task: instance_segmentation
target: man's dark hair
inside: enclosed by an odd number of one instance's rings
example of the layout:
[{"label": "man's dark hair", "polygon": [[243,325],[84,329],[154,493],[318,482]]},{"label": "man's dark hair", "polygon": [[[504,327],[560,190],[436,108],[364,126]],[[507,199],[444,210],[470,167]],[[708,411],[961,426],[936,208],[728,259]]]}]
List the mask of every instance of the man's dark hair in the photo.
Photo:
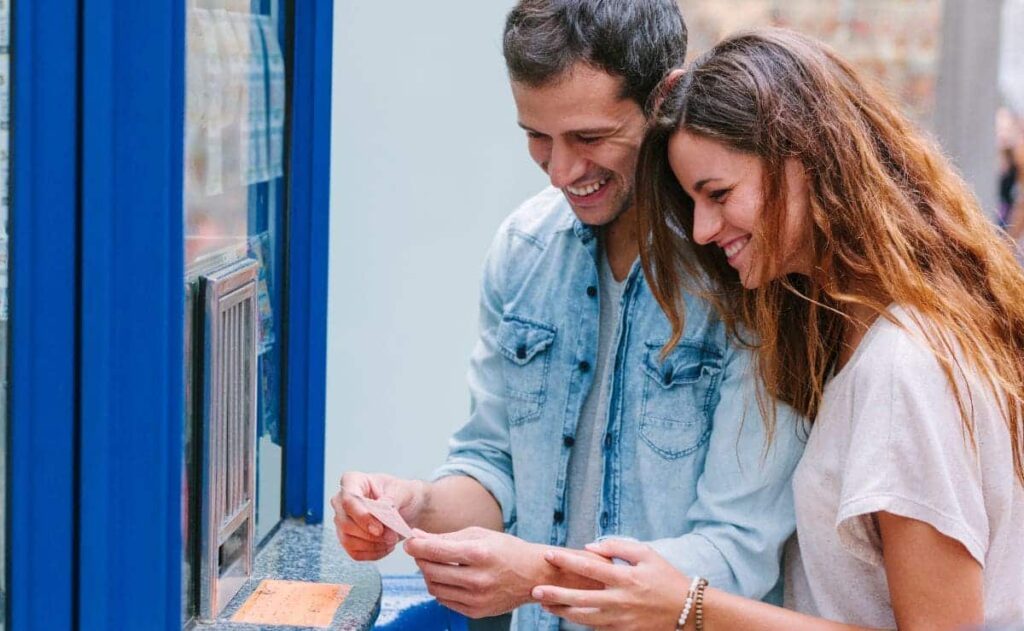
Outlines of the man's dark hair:
[{"label": "man's dark hair", "polygon": [[536,87],[543,86],[560,79],[564,72],[578,62],[583,62],[623,79],[622,97],[632,99],[647,111],[649,95],[668,71],[683,65],[687,44],[687,30],[675,0],[520,0],[507,16],[503,42],[504,55],[511,80]]}]

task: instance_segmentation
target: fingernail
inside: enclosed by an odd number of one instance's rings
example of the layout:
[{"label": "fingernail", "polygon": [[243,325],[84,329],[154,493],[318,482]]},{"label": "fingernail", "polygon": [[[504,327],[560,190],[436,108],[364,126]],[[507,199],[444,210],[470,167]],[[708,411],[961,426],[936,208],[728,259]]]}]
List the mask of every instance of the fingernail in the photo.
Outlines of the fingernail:
[{"label": "fingernail", "polygon": [[376,536],[379,536],[383,534],[383,530],[381,525],[375,523],[370,525],[370,533]]},{"label": "fingernail", "polygon": [[532,594],[533,598],[538,599],[538,600],[543,598],[544,596],[544,591],[540,588],[535,588],[532,590]]},{"label": "fingernail", "polygon": [[544,558],[549,561],[553,560],[555,557],[555,555],[553,551],[548,551],[544,553]]}]

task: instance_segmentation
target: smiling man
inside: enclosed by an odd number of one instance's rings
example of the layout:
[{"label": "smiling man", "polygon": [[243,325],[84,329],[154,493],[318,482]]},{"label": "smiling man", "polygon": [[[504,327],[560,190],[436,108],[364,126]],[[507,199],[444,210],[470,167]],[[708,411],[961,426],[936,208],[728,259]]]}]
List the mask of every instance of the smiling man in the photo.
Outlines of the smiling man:
[{"label": "smiling man", "polygon": [[577,549],[602,536],[629,536],[646,542],[687,575],[706,577],[714,587],[762,599],[778,584],[781,549],[795,527],[789,478],[802,450],[791,416],[780,408],[777,439],[767,452],[748,352],[727,337],[724,326],[698,297],[686,296],[686,323],[682,339],[663,356],[672,329],[649,289],[639,262],[633,187],[637,155],[645,132],[648,100],[661,79],[684,62],[686,28],[674,0],[521,0],[508,14],[503,48],[520,125],[526,132],[530,154],[552,184],[512,213],[498,231],[486,261],[482,290],[479,341],[473,353],[468,377],[472,404],[468,422],[452,437],[448,459],[430,482],[357,472],[346,473],[333,503],[340,542],[355,559],[376,560],[393,551],[399,537],[371,516],[359,497],[389,500],[413,527],[444,536],[411,538],[405,545],[422,570],[432,594],[445,604],[476,618],[516,610],[514,627],[522,629],[558,629],[561,621],[529,601],[533,586],[567,581],[543,557],[550,545]]}]

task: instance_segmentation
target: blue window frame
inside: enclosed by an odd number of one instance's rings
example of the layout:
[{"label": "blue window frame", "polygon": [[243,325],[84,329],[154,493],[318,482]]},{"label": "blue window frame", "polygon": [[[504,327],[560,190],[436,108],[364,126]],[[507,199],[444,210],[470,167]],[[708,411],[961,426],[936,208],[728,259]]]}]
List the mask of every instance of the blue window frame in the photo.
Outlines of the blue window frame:
[{"label": "blue window frame", "polygon": [[[182,150],[184,95],[184,6],[176,0],[90,0],[78,3],[59,0],[33,0],[16,3],[13,15],[13,97],[11,251],[11,357],[9,629],[181,629],[181,421],[183,409],[183,275]],[[289,60],[293,95],[288,165],[286,248],[287,312],[298,315],[287,320],[285,512],[317,523],[323,517],[322,496],[332,0],[306,0],[294,3],[294,57]]]},{"label": "blue window frame", "polygon": [[12,100],[12,186],[10,280],[10,401],[8,499],[9,554],[7,608],[7,629],[69,629],[74,621],[73,588],[75,500],[76,334],[77,181],[78,4],[58,0],[34,0],[17,3],[12,14]]},{"label": "blue window frame", "polygon": [[290,61],[293,99],[289,157],[290,178],[287,259],[287,327],[286,424],[285,510],[288,516],[303,517],[310,523],[320,523],[323,518],[323,481],[324,461],[328,224],[330,160],[331,76],[333,5],[331,0],[295,2],[293,57]]},{"label": "blue window frame", "polygon": [[91,0],[82,4],[82,112],[81,189],[80,327],[79,500],[77,595],[78,629],[170,629],[180,626],[181,454],[183,312],[182,133],[183,117],[183,12],[178,1]]}]

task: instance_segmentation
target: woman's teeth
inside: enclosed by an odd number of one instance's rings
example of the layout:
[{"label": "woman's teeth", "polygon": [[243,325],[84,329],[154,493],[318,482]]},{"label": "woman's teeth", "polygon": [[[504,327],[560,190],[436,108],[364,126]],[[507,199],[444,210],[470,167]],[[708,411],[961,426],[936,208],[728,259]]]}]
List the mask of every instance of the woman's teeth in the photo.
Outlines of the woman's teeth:
[{"label": "woman's teeth", "polygon": [[583,197],[591,195],[595,193],[603,187],[607,183],[608,178],[604,179],[582,187],[577,187],[567,186],[566,189],[569,193],[579,197]]},{"label": "woman's teeth", "polygon": [[723,249],[727,258],[731,258],[741,251],[750,241],[750,237],[746,237],[734,241],[724,248]]}]

